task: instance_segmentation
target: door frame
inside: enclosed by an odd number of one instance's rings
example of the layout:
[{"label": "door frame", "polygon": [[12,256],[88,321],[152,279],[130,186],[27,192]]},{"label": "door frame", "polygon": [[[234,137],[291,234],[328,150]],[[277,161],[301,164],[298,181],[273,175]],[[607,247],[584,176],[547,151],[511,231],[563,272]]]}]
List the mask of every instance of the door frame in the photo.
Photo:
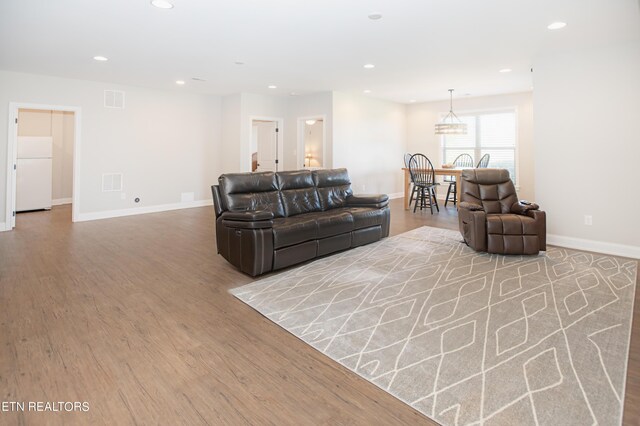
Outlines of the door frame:
[{"label": "door frame", "polygon": [[[277,122],[278,136],[276,150],[276,158],[278,162],[276,169],[280,171],[284,170],[283,153],[284,155],[284,119],[281,117],[255,116],[249,116],[249,128],[248,151],[251,151],[250,147],[253,136],[253,122],[258,121]],[[245,161],[249,162],[247,171],[251,172],[251,152],[247,152]]]},{"label": "door frame", "polygon": [[[323,168],[327,168],[326,149],[327,138],[326,131],[326,115],[322,114],[313,115],[300,117],[297,118],[297,154],[296,158],[297,168],[301,161],[304,165],[305,160],[304,143],[304,137],[305,121],[310,119],[321,120],[323,124],[322,154],[323,164]],[[298,167],[304,167],[303,165]]]},{"label": "door frame", "polygon": [[50,111],[74,112],[73,171],[72,200],[72,222],[76,222],[79,218],[80,204],[80,180],[81,140],[81,107],[77,106],[69,106],[42,104],[19,102],[9,102],[7,157],[5,210],[5,227],[4,231],[11,231],[15,226],[16,184],[17,145],[18,137],[18,115],[20,109],[29,109]]}]

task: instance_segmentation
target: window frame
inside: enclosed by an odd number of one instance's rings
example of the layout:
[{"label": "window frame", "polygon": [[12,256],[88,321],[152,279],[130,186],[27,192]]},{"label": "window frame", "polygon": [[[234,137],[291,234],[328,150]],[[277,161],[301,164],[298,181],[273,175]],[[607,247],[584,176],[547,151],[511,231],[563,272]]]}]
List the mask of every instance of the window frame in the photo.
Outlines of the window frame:
[{"label": "window frame", "polygon": [[[512,179],[517,190],[519,190],[520,175],[519,146],[519,112],[517,106],[505,106],[507,107],[481,109],[463,110],[457,110],[456,113],[461,118],[465,116],[474,116],[476,128],[475,143],[475,147],[461,148],[449,148],[452,149],[473,149],[474,153],[474,162],[477,163],[480,159],[480,154],[483,148],[486,150],[498,150],[502,149],[507,150],[503,147],[492,147],[488,146],[482,147],[480,144],[480,127],[479,116],[503,113],[513,113],[515,122],[514,153],[514,161],[515,175]],[[446,154],[445,139],[447,135],[440,135],[440,158],[441,164],[444,164]],[[439,115],[439,122],[446,116],[448,112],[441,112]]]}]

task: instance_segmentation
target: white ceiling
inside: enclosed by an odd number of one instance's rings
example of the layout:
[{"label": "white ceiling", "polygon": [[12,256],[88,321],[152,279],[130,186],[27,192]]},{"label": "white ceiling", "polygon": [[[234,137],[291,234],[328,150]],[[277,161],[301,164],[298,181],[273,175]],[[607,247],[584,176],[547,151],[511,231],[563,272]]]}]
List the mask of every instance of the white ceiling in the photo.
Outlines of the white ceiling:
[{"label": "white ceiling", "polygon": [[[640,37],[640,16],[638,0],[269,0],[174,0],[175,9],[163,10],[151,6],[148,0],[0,0],[0,69],[159,88],[225,95],[240,91],[286,95],[293,91],[300,94],[330,90],[362,92],[365,88],[372,91],[369,96],[401,102],[446,99],[448,87],[456,88],[456,94],[475,96],[531,90],[531,70],[537,55],[620,42]],[[569,26],[559,31],[546,30],[547,24],[564,20]],[[380,12],[384,18],[374,22],[366,17],[373,12]],[[110,61],[102,63],[92,60],[94,55],[105,55]],[[178,88],[174,82],[179,79],[186,80],[186,85]],[[506,74],[497,73],[501,68],[512,68],[513,72]],[[375,70],[363,69],[365,63],[376,64]],[[191,81],[192,77],[204,78],[206,82]],[[269,84],[277,85],[278,89],[266,89]]]}]

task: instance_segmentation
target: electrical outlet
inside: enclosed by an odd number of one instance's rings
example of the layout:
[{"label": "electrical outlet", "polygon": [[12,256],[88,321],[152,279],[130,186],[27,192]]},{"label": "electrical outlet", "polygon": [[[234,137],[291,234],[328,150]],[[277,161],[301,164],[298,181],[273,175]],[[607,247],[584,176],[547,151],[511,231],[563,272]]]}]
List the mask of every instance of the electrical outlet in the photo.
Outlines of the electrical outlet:
[{"label": "electrical outlet", "polygon": [[592,221],[592,216],[590,215],[585,215],[584,218],[584,224],[588,226],[591,226],[593,224]]}]

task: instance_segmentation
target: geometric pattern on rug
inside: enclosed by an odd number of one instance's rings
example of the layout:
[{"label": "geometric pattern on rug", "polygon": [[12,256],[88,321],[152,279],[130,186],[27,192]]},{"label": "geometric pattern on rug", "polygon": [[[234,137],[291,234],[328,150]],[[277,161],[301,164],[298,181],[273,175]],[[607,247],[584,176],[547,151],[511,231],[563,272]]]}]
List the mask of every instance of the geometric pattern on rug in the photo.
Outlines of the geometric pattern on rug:
[{"label": "geometric pattern on rug", "polygon": [[231,293],[292,334],[435,421],[445,425],[621,425],[637,269],[637,261],[555,247],[536,256],[507,256],[475,252],[464,244],[456,231],[423,227],[381,241],[324,258],[230,291]]}]

